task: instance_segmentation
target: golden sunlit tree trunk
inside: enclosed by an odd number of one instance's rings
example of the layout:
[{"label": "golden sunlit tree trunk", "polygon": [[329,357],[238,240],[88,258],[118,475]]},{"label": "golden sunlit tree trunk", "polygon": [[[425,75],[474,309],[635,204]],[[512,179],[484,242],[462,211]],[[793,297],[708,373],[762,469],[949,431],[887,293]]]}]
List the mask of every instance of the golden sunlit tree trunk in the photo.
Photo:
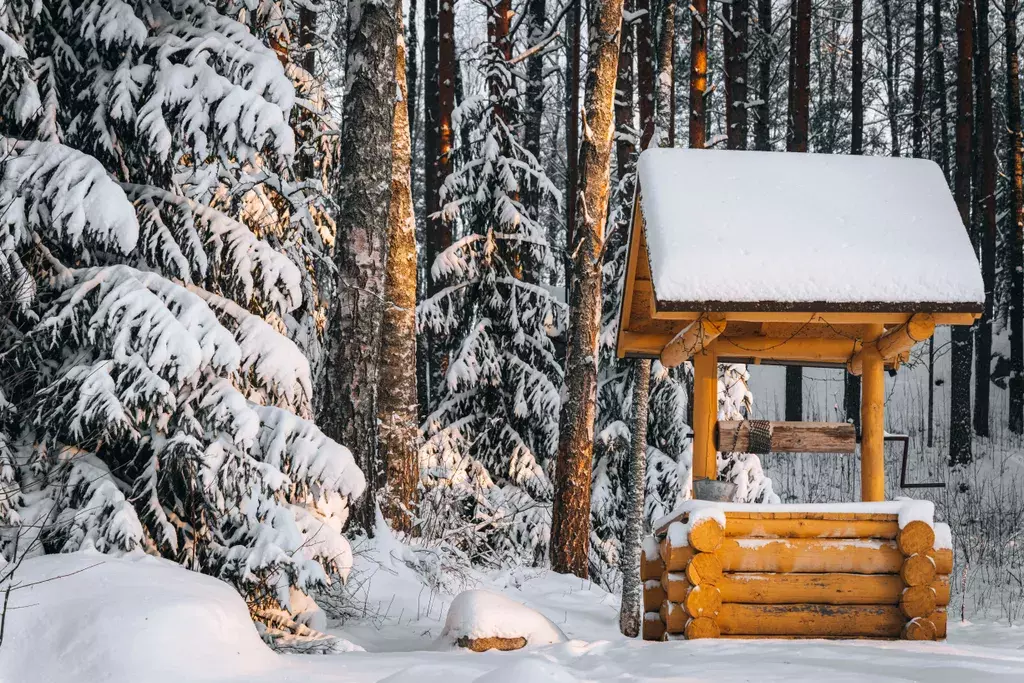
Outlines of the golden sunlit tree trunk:
[{"label": "golden sunlit tree trunk", "polygon": [[551,562],[555,571],[587,577],[589,570],[590,491],[596,404],[598,342],[601,323],[602,271],[609,193],[611,156],[614,128],[613,114],[622,12],[621,0],[589,0],[587,7],[589,32],[588,71],[585,101],[585,125],[580,152],[577,221],[570,252],[572,261],[565,377],[566,395],[560,412],[559,438],[552,517]]}]

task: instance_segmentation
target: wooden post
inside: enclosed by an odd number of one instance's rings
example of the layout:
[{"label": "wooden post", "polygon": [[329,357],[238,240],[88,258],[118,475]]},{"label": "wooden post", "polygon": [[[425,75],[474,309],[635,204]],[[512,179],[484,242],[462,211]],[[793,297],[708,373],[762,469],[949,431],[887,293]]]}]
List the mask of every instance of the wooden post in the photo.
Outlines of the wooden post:
[{"label": "wooden post", "polygon": [[714,437],[717,425],[718,389],[717,351],[713,343],[693,357],[694,373],[693,404],[693,479],[707,478],[717,479],[717,458]]},{"label": "wooden post", "polygon": [[[865,344],[861,352],[863,370],[861,416],[862,435],[861,440],[861,473],[862,501],[883,501],[885,494],[884,481],[884,373],[883,360],[876,344]],[[883,326],[873,324],[867,338],[873,340],[878,339],[883,333]]]}]

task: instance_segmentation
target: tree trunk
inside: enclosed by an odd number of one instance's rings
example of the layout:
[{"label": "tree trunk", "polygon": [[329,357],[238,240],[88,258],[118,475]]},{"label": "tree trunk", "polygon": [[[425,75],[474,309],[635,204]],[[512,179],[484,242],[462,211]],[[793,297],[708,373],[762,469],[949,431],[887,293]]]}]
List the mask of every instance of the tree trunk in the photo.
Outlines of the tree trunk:
[{"label": "tree trunk", "polygon": [[694,148],[703,148],[706,144],[706,122],[705,95],[707,88],[708,50],[708,0],[693,0],[690,5],[692,13],[689,96],[690,100],[689,133],[689,147]]},{"label": "tree trunk", "polygon": [[582,0],[570,0],[573,4],[572,11],[566,14],[566,31],[568,38],[568,47],[566,85],[566,129],[565,133],[567,170],[566,181],[566,251],[564,263],[565,269],[565,297],[568,302],[572,268],[571,255],[575,238],[575,226],[577,207],[579,160],[579,84],[581,57],[581,47],[580,28],[582,20],[581,13]]},{"label": "tree trunk", "polygon": [[1007,120],[1008,130],[1006,171],[1009,177],[1009,207],[1008,214],[1011,255],[1010,263],[1011,267],[1010,346],[1010,366],[1009,428],[1015,433],[1024,433],[1024,302],[1024,221],[1024,131],[1022,133],[1019,58],[1017,50],[1017,0],[1007,0],[1004,11],[1007,84]]},{"label": "tree trunk", "polygon": [[674,0],[665,0],[662,6],[658,56],[659,62],[659,70],[657,82],[657,103],[656,112],[659,135],[658,147],[674,147],[675,127],[673,111],[675,84],[674,67],[675,45],[675,21],[676,5]]},{"label": "tree trunk", "polygon": [[[810,44],[811,0],[792,0],[795,7],[791,28],[795,29],[791,42],[792,46],[790,80],[790,105],[789,118],[791,122],[791,130],[786,151],[804,153],[808,151],[809,126]],[[803,413],[802,406],[802,368],[798,366],[787,366],[786,371],[785,400],[785,415],[787,421],[801,421]]]},{"label": "tree trunk", "polygon": [[[771,71],[773,50],[766,49],[759,62],[758,95],[759,104],[757,109],[758,113],[754,128],[755,149],[763,151],[771,150],[770,127]],[[762,33],[771,41],[772,29],[772,7],[771,0],[758,0],[758,19]]]},{"label": "tree trunk", "polygon": [[979,163],[980,186],[977,190],[978,204],[982,228],[979,241],[983,279],[986,295],[984,313],[976,327],[974,430],[978,436],[989,436],[989,416],[996,257],[996,171],[989,21],[989,0],[977,0],[977,50],[978,62],[976,70],[978,77],[976,92],[980,149],[974,156]]},{"label": "tree trunk", "polygon": [[[972,66],[973,56],[973,0],[959,0],[956,23],[958,48],[957,77],[956,165],[955,180],[955,198],[966,230],[970,233],[972,133],[973,118]],[[971,329],[965,326],[954,326],[951,333],[952,341],[949,456],[951,466],[972,461],[971,442],[971,401],[970,390],[973,349]]]},{"label": "tree trunk", "polygon": [[410,135],[413,140],[416,134],[416,126],[419,114],[418,105],[418,76],[419,72],[418,55],[418,41],[417,20],[418,0],[409,0],[409,16],[406,34],[407,54],[407,69],[406,73],[408,98],[408,114]]},{"label": "tree trunk", "polygon": [[377,494],[387,475],[378,451],[378,387],[385,294],[385,271],[392,174],[392,140],[395,99],[394,80],[395,76],[397,29],[393,7],[388,3],[365,3],[350,0],[348,17],[354,22],[347,34],[346,73],[347,86],[344,101],[340,154],[345,161],[338,175],[336,199],[338,206],[338,236],[335,247],[338,284],[330,315],[324,393],[319,423],[326,435],[349,448],[367,479],[366,493],[355,505],[354,518],[368,535],[373,535]]},{"label": "tree trunk", "polygon": [[625,525],[620,562],[622,577],[622,593],[620,615],[620,632],[627,637],[635,638],[639,633],[643,617],[642,584],[640,577],[641,547],[644,528],[644,500],[646,488],[646,436],[648,416],[648,404],[651,363],[649,359],[633,360],[633,418],[630,463],[626,485],[627,496]]},{"label": "tree trunk", "polygon": [[731,7],[731,18],[732,32],[725,28],[724,34],[729,35],[727,56],[728,62],[727,133],[728,149],[746,149],[748,129],[747,100],[748,58],[748,28],[749,0],[734,0]]},{"label": "tree trunk", "polygon": [[580,182],[576,245],[573,254],[565,380],[566,398],[561,408],[552,521],[551,548],[552,570],[587,578],[588,572],[590,493],[596,396],[598,341],[601,323],[602,262],[608,204],[611,149],[614,130],[613,112],[621,19],[621,3],[613,0],[590,0],[588,7],[589,44],[585,132],[580,152]]},{"label": "tree trunk", "polygon": [[[544,57],[542,49],[528,58],[527,67],[526,98],[525,148],[539,161],[541,157],[541,134],[543,115]],[[529,0],[528,6],[529,20],[529,31],[527,41],[528,47],[534,47],[543,39],[545,31],[546,0]],[[541,194],[532,187],[527,195],[527,203],[532,216],[539,217]]]},{"label": "tree trunk", "polygon": [[916,158],[922,158],[924,154],[925,113],[924,109],[925,89],[924,81],[925,5],[924,0],[915,0],[914,57],[913,71],[912,132],[912,155]]},{"label": "tree trunk", "polygon": [[[388,304],[384,313],[380,375],[378,389],[379,402],[380,450],[386,463],[388,492],[384,507],[385,517],[395,530],[410,532],[419,481],[417,400],[415,368],[416,356],[416,338],[415,317],[417,277],[415,227],[411,187],[411,142],[408,119],[409,102],[406,83],[406,53],[403,35],[399,30],[396,57],[396,79],[400,96],[395,100],[393,125],[391,199],[388,224],[385,298]],[[395,11],[401,27],[402,3],[396,0]]]},{"label": "tree trunk", "polygon": [[885,59],[885,84],[887,99],[887,112],[890,130],[891,156],[897,157],[901,156],[899,121],[899,86],[900,74],[899,63],[896,52],[893,23],[893,12],[890,0],[881,0],[885,41],[884,55]]},{"label": "tree trunk", "polygon": [[641,134],[640,145],[641,150],[647,148],[654,133],[655,117],[655,58],[653,21],[650,0],[636,0],[636,9],[641,15],[637,21],[636,27],[639,125]]},{"label": "tree trunk", "polygon": [[[438,13],[438,66],[437,71],[438,85],[438,143],[435,185],[439,192],[445,180],[452,171],[452,150],[454,142],[453,117],[455,101],[456,71],[458,67],[456,61],[454,36],[455,26],[454,0],[441,0]],[[452,244],[451,226],[445,220],[437,219],[435,223],[435,248],[439,255]]]},{"label": "tree trunk", "polygon": [[852,77],[851,94],[852,106],[851,155],[863,155],[864,105],[863,101],[864,91],[863,66],[863,0],[853,0],[852,11]]},{"label": "tree trunk", "polygon": [[[635,150],[631,133],[633,126],[633,108],[634,92],[633,71],[634,29],[633,24],[623,21],[621,33],[619,54],[617,68],[615,110],[617,179],[620,183],[629,172]],[[627,9],[632,13],[635,6],[634,0],[627,0]],[[625,215],[629,215],[628,210]]]}]

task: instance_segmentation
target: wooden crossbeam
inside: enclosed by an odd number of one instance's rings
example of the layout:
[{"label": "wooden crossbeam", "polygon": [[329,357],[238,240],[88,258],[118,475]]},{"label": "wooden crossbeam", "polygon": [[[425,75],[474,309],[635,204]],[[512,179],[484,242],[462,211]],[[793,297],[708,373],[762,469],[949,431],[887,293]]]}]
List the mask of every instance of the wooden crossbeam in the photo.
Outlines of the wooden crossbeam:
[{"label": "wooden crossbeam", "polygon": [[717,338],[725,331],[727,323],[723,314],[708,314],[693,322],[677,334],[665,347],[661,353],[660,358],[662,364],[667,367],[675,367],[697,354],[702,352]]},{"label": "wooden crossbeam", "polygon": [[[822,453],[853,453],[856,449],[856,434],[854,425],[847,423],[813,422],[772,422],[771,452]],[[717,426],[716,441],[717,449],[722,452],[750,452],[750,421],[720,421]]]},{"label": "wooden crossbeam", "polygon": [[[900,358],[909,352],[914,345],[931,337],[934,333],[936,324],[933,314],[916,314],[907,323],[889,331],[872,344],[882,358],[885,364],[898,363]],[[852,375],[862,375],[865,351],[862,349],[853,355],[848,364],[848,370]]]}]

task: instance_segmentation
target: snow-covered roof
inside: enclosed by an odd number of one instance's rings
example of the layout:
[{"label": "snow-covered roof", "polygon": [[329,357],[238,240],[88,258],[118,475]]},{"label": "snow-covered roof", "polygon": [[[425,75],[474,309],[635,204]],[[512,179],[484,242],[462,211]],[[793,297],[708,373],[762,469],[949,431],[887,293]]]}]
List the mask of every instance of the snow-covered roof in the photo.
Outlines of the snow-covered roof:
[{"label": "snow-covered roof", "polygon": [[980,312],[985,297],[978,261],[940,168],[932,161],[904,158],[686,149],[650,149],[639,156],[638,169],[647,252],[658,309],[682,311],[856,311]]}]

